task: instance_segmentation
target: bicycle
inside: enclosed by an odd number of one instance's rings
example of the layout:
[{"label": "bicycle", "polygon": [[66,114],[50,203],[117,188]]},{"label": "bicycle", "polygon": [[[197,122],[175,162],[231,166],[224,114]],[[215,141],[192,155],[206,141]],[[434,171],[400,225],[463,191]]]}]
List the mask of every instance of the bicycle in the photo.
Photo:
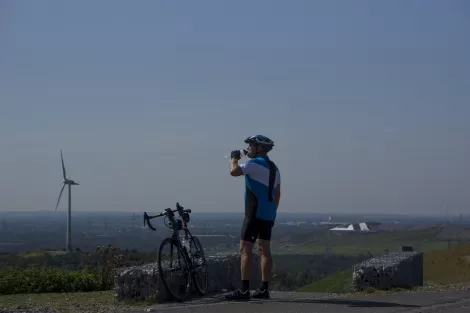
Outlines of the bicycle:
[{"label": "bicycle", "polygon": [[[160,245],[158,255],[158,267],[162,281],[166,289],[173,298],[179,301],[182,301],[188,298],[192,286],[194,286],[198,294],[202,296],[207,293],[208,279],[207,266],[202,245],[197,237],[192,235],[187,226],[190,219],[189,214],[192,209],[185,209],[176,202],[176,211],[168,207],[164,212],[150,217],[146,212],[143,213],[144,219],[144,228],[146,224],[154,231],[157,231],[150,222],[151,219],[159,217],[165,216],[164,224],[172,230],[172,236],[164,239]],[[175,290],[170,287],[173,276],[172,273],[180,270],[184,281],[180,281]],[[168,268],[171,273],[169,282],[165,277],[164,270]],[[170,251],[169,255],[162,253],[166,245],[170,245]],[[203,272],[201,279],[198,279],[196,271],[202,268]],[[177,251],[177,259],[173,265],[173,250]],[[183,240],[180,238],[179,233],[182,229],[185,233]],[[180,218],[175,217],[175,212],[178,212]],[[165,222],[168,217],[169,222]]]}]

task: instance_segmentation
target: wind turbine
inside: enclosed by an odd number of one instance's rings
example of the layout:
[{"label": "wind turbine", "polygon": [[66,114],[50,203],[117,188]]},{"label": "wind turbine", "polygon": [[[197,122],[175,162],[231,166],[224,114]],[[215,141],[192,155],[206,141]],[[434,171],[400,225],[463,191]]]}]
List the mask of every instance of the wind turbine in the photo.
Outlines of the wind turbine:
[{"label": "wind turbine", "polygon": [[60,192],[57,202],[55,210],[57,213],[58,206],[64,189],[67,184],[68,186],[68,207],[67,224],[66,245],[66,249],[67,253],[72,251],[71,244],[71,186],[75,185],[79,185],[78,183],[74,181],[67,178],[62,151],[63,150],[60,150],[61,154],[62,165],[63,177],[63,185]]}]

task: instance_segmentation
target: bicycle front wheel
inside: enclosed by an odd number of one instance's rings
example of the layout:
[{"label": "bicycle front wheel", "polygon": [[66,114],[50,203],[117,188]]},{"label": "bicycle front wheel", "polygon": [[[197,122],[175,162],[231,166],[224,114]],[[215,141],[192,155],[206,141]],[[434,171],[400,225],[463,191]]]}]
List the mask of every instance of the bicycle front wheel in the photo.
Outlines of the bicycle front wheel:
[{"label": "bicycle front wheel", "polygon": [[207,291],[208,285],[208,276],[207,265],[204,253],[203,248],[198,238],[193,235],[190,242],[191,246],[191,255],[193,271],[194,284],[197,291],[201,296],[205,295]]},{"label": "bicycle front wheel", "polygon": [[178,243],[178,241],[171,238],[167,238],[161,243],[158,258],[158,265],[161,279],[169,294],[176,300],[181,301],[187,299],[191,290],[192,282],[191,272],[190,270],[189,261]]}]

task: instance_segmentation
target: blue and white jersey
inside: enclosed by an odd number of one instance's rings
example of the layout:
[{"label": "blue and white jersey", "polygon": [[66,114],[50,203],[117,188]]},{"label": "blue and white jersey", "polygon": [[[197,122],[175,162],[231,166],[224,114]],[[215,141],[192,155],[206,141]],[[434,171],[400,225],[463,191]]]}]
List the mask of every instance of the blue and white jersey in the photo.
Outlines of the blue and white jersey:
[{"label": "blue and white jersey", "polygon": [[245,215],[250,218],[258,218],[264,220],[275,221],[277,210],[274,199],[278,185],[280,185],[280,176],[279,169],[275,166],[276,175],[275,176],[274,187],[272,193],[273,197],[273,201],[269,201],[268,195],[269,183],[269,177],[270,171],[268,162],[264,158],[270,159],[269,157],[265,156],[251,159],[245,163],[240,165],[242,171],[245,176],[245,182],[246,186],[245,191]]}]

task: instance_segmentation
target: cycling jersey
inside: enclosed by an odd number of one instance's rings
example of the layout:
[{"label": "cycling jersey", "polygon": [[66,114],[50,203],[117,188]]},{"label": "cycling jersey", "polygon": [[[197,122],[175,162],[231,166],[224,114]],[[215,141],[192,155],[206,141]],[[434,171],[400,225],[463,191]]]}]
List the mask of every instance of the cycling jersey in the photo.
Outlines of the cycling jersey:
[{"label": "cycling jersey", "polygon": [[[270,167],[268,161],[270,157],[264,156],[251,159],[245,163],[240,165],[242,171],[245,176],[245,215],[249,218],[256,218],[264,220],[275,221],[277,210],[274,200],[270,201],[268,196]],[[272,192],[273,198],[276,192],[277,188],[280,183],[280,176],[279,169],[273,163],[275,171],[275,178]]]}]

